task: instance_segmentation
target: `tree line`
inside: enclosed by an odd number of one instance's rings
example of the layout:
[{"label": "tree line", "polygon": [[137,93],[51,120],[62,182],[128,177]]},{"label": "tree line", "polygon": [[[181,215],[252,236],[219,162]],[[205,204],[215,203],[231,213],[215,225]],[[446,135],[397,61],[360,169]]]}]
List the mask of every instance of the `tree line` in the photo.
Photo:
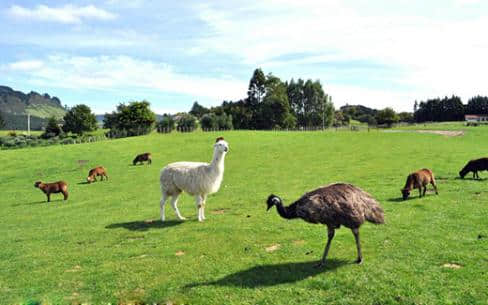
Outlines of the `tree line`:
[{"label": "tree line", "polygon": [[303,127],[330,127],[334,120],[334,107],[329,97],[324,91],[319,81],[306,80],[298,79],[284,82],[279,78],[270,73],[266,75],[261,69],[256,69],[250,79],[246,98],[235,101],[224,101],[220,106],[207,108],[195,102],[188,113],[199,120],[203,129],[281,129]]},{"label": "tree line", "polygon": [[454,96],[449,97],[429,99],[425,101],[415,102],[414,105],[414,120],[417,122],[423,122],[430,121],[434,122],[451,121],[463,121],[465,115],[469,114],[480,115],[488,115],[488,97],[484,96],[476,96],[469,99],[467,105],[463,104],[461,98],[453,95]]}]

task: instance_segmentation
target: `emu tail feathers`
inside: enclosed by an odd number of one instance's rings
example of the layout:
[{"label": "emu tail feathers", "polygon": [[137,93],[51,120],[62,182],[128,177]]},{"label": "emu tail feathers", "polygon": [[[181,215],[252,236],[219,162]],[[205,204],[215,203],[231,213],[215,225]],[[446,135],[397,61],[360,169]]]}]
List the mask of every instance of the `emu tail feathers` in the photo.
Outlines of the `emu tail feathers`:
[{"label": "emu tail feathers", "polygon": [[368,210],[366,211],[365,216],[366,220],[372,223],[377,224],[384,224],[384,212],[382,208],[376,203],[371,205],[370,205]]}]

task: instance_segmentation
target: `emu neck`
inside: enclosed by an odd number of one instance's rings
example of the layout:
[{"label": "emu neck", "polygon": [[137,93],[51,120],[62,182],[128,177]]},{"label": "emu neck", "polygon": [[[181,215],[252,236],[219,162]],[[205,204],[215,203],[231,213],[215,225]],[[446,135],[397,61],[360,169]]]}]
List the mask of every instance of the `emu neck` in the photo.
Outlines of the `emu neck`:
[{"label": "emu neck", "polygon": [[284,207],[281,202],[280,202],[276,204],[277,210],[279,214],[282,218],[288,219],[297,218],[296,211],[296,204],[293,204],[287,207]]},{"label": "emu neck", "polygon": [[211,164],[211,167],[215,169],[220,172],[223,172],[224,168],[224,160],[225,156],[224,153],[216,151],[215,150]]}]

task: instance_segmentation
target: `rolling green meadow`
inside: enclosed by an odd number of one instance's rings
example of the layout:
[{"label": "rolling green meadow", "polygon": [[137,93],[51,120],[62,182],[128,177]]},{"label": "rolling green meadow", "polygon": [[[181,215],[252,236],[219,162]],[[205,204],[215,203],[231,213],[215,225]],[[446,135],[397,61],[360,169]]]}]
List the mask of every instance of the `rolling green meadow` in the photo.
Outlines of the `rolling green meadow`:
[{"label": "rolling green meadow", "polygon": [[[425,126],[436,129],[465,129],[465,135],[453,137],[402,130],[396,132],[370,131],[326,131],[302,132],[240,131],[157,134],[92,143],[0,151],[0,304],[137,304],[141,303],[190,304],[488,304],[488,173],[480,172],[482,180],[458,179],[458,173],[468,160],[488,155],[488,126],[467,128],[455,123],[443,127]],[[356,249],[352,232],[344,227],[336,231],[325,269],[313,268],[322,254],[327,236],[326,226],[309,224],[299,219],[289,221],[279,217],[275,208],[266,213],[266,197],[272,193],[281,196],[288,205],[306,192],[333,182],[349,182],[372,194],[381,204],[385,212],[386,225],[363,224],[360,231],[364,261],[362,265],[355,265]],[[211,161],[215,137],[223,135],[230,144],[230,152],[226,155],[224,179],[220,191],[208,197],[206,208],[206,221],[199,224],[193,198],[185,194],[180,197],[179,208],[186,221],[177,221],[170,204],[166,205],[166,223],[159,220],[159,171],[168,163],[178,161]],[[427,196],[419,200],[416,189],[409,200],[402,201],[400,192],[408,173],[424,167],[432,168],[438,183],[439,195],[435,195],[429,186]],[[32,185],[37,180],[49,182],[64,180],[69,184],[70,200],[62,201],[62,194],[52,194],[52,203],[46,203],[46,196]],[[84,183],[89,169],[98,165],[106,166],[110,180],[91,184]],[[153,154],[153,165],[131,166],[134,155],[147,151]],[[81,168],[78,160],[89,160]]]}]

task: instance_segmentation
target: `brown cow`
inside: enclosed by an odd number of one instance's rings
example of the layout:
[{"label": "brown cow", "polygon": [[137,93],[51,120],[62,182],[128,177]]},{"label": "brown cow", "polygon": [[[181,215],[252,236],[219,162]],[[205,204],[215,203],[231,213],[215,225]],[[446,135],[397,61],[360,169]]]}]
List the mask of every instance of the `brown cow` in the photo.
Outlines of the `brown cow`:
[{"label": "brown cow", "polygon": [[102,181],[103,181],[103,177],[105,177],[107,181],[108,180],[108,176],[107,175],[106,170],[103,166],[99,166],[90,170],[87,178],[87,182],[90,183],[94,181],[98,181],[96,179],[97,176],[100,176]]},{"label": "brown cow", "polygon": [[142,163],[143,165],[143,161],[147,161],[149,165],[150,164],[152,163],[152,158],[151,153],[145,153],[137,155],[133,161],[133,165],[135,166],[139,161],[141,165]]},{"label": "brown cow", "polygon": [[35,182],[34,187],[38,188],[43,191],[46,195],[47,197],[47,202],[50,202],[50,194],[53,193],[62,193],[64,196],[64,200],[68,200],[68,192],[67,188],[68,186],[66,182],[62,181],[60,181],[52,183],[44,183],[40,181],[36,181],[38,182]]},{"label": "brown cow", "polygon": [[[430,169],[424,168],[408,175],[405,186],[401,191],[403,196],[403,200],[405,200],[410,196],[410,191],[414,188],[418,188],[419,192],[419,198],[425,195],[427,187],[426,187],[430,182],[434,188],[436,194],[438,194],[437,188],[433,172]],[[423,187],[423,192],[421,191]]]}]

